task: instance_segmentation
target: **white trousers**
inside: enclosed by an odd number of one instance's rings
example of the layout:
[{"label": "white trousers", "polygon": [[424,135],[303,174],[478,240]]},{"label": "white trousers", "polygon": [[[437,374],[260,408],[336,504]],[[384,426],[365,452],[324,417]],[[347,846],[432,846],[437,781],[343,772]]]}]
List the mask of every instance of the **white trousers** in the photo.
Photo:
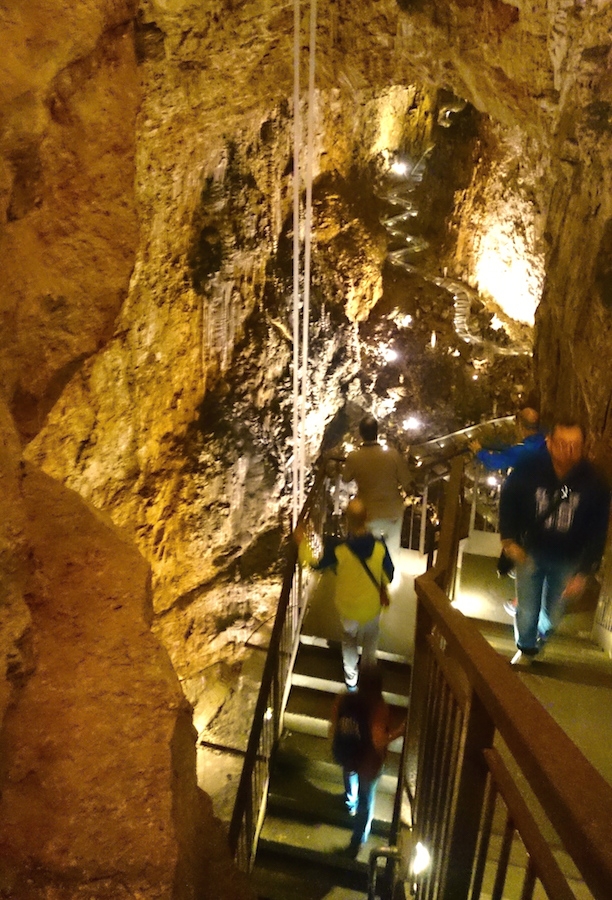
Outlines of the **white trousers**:
[{"label": "white trousers", "polygon": [[342,653],[345,684],[350,688],[356,687],[358,679],[359,651],[359,644],[361,638],[362,653],[361,657],[363,665],[376,665],[376,651],[379,633],[380,614],[373,619],[362,625],[354,620],[341,618],[342,632]]}]

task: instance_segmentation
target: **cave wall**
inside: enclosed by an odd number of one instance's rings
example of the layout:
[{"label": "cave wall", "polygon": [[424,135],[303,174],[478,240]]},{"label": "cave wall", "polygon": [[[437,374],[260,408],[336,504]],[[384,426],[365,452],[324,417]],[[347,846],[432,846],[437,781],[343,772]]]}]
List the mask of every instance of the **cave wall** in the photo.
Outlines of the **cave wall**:
[{"label": "cave wall", "polygon": [[30,4],[0,3],[0,264],[3,275],[0,286],[0,484],[0,626],[2,754],[0,777],[0,895],[13,898],[40,896],[143,897],[250,896],[245,882],[231,867],[224,833],[196,782],[195,736],[191,712],[165,650],[152,634],[150,567],[131,543],[73,492],[24,464],[21,448],[40,428],[70,378],[112,337],[118,313],[127,295],[139,237],[135,190],[135,118],[141,97],[133,30],[134,1],[82,0],[69,5],[43,0]]},{"label": "cave wall", "polygon": [[[275,561],[286,525],[282,504],[288,455],[290,329],[289,262],[291,183],[292,10],[254,0],[235,4],[229,0],[79,0],[66,12],[59,0],[41,0],[23,7],[1,0],[0,110],[0,311],[0,387],[5,405],[2,414],[1,650],[7,666],[0,701],[14,734],[25,728],[18,715],[41,664],[36,649],[41,633],[28,585],[51,564],[31,551],[48,513],[22,494],[19,439],[28,443],[26,459],[109,514],[152,566],[156,627],[184,681],[196,680],[183,662],[186,642],[204,668],[225,655],[240,660],[234,620],[257,626],[274,608],[269,583],[251,604],[240,588],[233,611],[224,582],[251,578]],[[529,262],[525,274],[543,291],[536,318],[536,365],[543,411],[548,416],[561,407],[584,415],[600,456],[607,460],[612,435],[609,411],[610,205],[610,6],[606,3],[409,0],[337,0],[319,8],[315,157],[315,236],[313,331],[313,388],[308,423],[312,453],[344,400],[362,401],[358,329],[381,297],[385,236],[352,201],[359,178],[388,149],[425,151],[437,118],[437,88],[469,101],[490,124],[483,125],[473,175],[457,192],[438,262],[477,288],[484,287],[478,267],[492,212]],[[147,615],[131,635],[174,704],[176,687],[149,635]],[[164,723],[162,778],[178,745],[188,771],[190,737],[183,723],[179,741],[168,737],[182,715],[178,706]],[[169,837],[162,883],[172,892],[170,872],[188,864],[190,839]],[[210,807],[201,811],[186,772],[176,791],[186,790],[191,809],[215,830]],[[509,320],[521,315],[497,302],[494,277],[487,290]],[[167,801],[158,817],[169,835],[174,831]],[[101,530],[97,540],[112,547],[115,532]]]},{"label": "cave wall", "polygon": [[132,32],[133,0],[113,3],[100,0],[79,0],[68,15],[62,2],[42,2],[28,8],[3,4],[0,164],[0,207],[4,224],[0,238],[0,266],[2,270],[0,358],[1,385],[22,435],[27,439],[37,433],[65,385],[86,358],[98,351],[112,335],[115,319],[126,295],[139,234],[133,191],[135,142],[134,123],[140,95]]}]

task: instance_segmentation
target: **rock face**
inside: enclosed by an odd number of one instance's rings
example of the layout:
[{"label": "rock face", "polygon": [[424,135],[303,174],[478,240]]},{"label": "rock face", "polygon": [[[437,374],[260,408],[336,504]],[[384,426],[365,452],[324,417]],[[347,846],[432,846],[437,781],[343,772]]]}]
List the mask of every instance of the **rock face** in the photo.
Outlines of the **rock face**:
[{"label": "rock face", "polygon": [[138,236],[133,190],[135,141],[134,122],[140,95],[130,20],[135,4],[130,0],[114,3],[79,0],[68,15],[63,4],[53,1],[3,12],[2,110],[3,114],[0,205],[5,223],[0,239],[0,265],[2,269],[0,363],[3,390],[23,437],[30,438],[39,431],[46,415],[75,371],[108,340],[126,294]]},{"label": "rock face", "polygon": [[[273,614],[273,580],[287,531],[292,419],[292,9],[260,1],[90,0],[20,4],[0,0],[0,266],[2,446],[0,650],[7,662],[0,703],[11,753],[3,802],[10,815],[1,836],[14,861],[4,881],[26,897],[32,870],[54,885],[69,875],[77,885],[104,871],[93,863],[102,818],[117,807],[122,784],[130,797],[112,845],[101,841],[106,859],[144,896],[188,896],[200,877],[194,850],[203,821],[217,836],[210,806],[201,806],[194,783],[193,739],[174,674],[148,627],[165,643],[202,730],[223,706],[246,659],[242,639]],[[345,406],[372,408],[399,438],[402,417],[420,411],[437,432],[512,409],[534,382],[546,416],[562,409],[584,416],[601,459],[609,462],[612,431],[606,363],[610,337],[612,221],[610,171],[612,9],[608,3],[408,0],[319,3],[313,147],[313,239],[307,448],[310,459],[339,436]],[[62,788],[72,786],[70,820],[30,829],[26,801],[33,782],[55,818]],[[67,716],[76,749],[64,762],[59,727]],[[85,559],[103,581],[91,597],[83,588]],[[89,737],[99,733],[109,752],[91,765]],[[93,515],[68,489],[108,515],[123,537]],[[89,604],[94,602],[111,635],[92,629]],[[136,822],[136,794],[149,800],[147,819]],[[150,623],[145,567],[131,540],[152,568]],[[67,663],[88,671],[81,687],[71,681]],[[301,44],[303,112],[307,63],[306,39]],[[535,369],[526,352],[535,315]],[[115,551],[123,561],[112,580],[106,569]],[[391,163],[406,162],[409,175],[392,178]],[[227,663],[218,692],[209,676]],[[171,805],[187,808],[181,832]],[[22,479],[19,433],[30,468]],[[124,724],[121,740],[111,732],[118,716]],[[387,220],[406,214],[400,231]],[[77,786],[85,772],[91,793]],[[262,578],[253,602],[249,585]]]},{"label": "rock face", "polygon": [[[5,779],[0,806],[0,845],[2,849],[2,890],[14,897],[34,896],[37,890],[53,890],[56,897],[71,897],[74,886],[91,882],[90,896],[206,896],[205,886],[222,858],[229,865],[223,832],[213,822],[195,780],[195,756],[190,709],[181,692],[166,653],[150,632],[151,610],[149,568],[130,542],[77,496],[38,471],[26,467],[21,482],[34,569],[25,591],[31,614],[35,665],[4,721]],[[241,892],[238,884],[230,891],[218,886],[222,896],[233,897]]]}]

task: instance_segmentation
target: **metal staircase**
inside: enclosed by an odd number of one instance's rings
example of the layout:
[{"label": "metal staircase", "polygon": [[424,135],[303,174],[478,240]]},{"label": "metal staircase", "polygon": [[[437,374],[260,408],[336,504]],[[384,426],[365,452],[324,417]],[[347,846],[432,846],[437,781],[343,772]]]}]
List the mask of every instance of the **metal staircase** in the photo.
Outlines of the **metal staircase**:
[{"label": "metal staircase", "polygon": [[[512,668],[491,637],[483,634],[479,625],[451,607],[449,597],[457,569],[458,544],[465,535],[466,510],[462,456],[452,462],[434,566],[416,579],[418,603],[412,671],[399,660],[381,656],[388,702],[405,708],[410,687],[407,729],[400,756],[391,757],[380,787],[372,842],[355,861],[340,854],[349,841],[350,821],[343,810],[341,772],[330,759],[327,725],[332,700],[342,685],[340,651],[329,637],[308,629],[307,598],[291,553],[230,830],[230,845],[239,865],[252,873],[261,900],[352,900],[365,896],[396,900],[412,894],[420,900],[604,900],[612,898],[612,847],[609,836],[612,789]],[[321,534],[328,505],[323,482],[314,486],[306,513]],[[419,876],[407,875],[413,846],[418,841],[431,850],[432,866]],[[410,828],[402,827],[403,811],[408,804]],[[390,845],[377,855],[370,852],[386,842]]]},{"label": "metal staircase", "polygon": [[[328,735],[329,717],[335,696],[344,688],[339,646],[319,635],[302,633],[284,719],[285,727],[274,756],[266,815],[260,836],[253,875],[258,896],[273,900],[295,897],[304,900],[333,896],[338,890],[359,892],[354,896],[363,897],[367,885],[370,852],[387,845],[396,789],[401,739],[392,744],[378,786],[373,827],[368,843],[354,860],[342,854],[349,842],[352,821],[344,806],[343,782],[341,768],[332,760]],[[383,675],[384,695],[398,721],[405,717],[410,681],[410,667],[400,657],[379,653],[379,662]]]}]

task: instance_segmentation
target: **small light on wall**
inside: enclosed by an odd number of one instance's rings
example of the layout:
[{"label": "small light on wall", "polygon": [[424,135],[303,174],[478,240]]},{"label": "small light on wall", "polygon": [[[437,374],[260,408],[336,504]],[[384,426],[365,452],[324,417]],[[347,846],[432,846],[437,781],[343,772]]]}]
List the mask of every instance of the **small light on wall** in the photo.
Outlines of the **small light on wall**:
[{"label": "small light on wall", "polygon": [[273,715],[273,709],[269,706],[266,710],[265,715],[265,719],[266,721],[270,721],[272,719]]},{"label": "small light on wall", "polygon": [[413,876],[417,876],[421,874],[429,868],[431,864],[431,857],[429,852],[425,846],[419,841],[416,845],[414,849],[410,865],[410,870]]},{"label": "small light on wall", "polygon": [[404,328],[408,327],[412,324],[413,318],[411,314],[406,314],[399,317],[395,320],[395,324],[396,324],[398,328]]},{"label": "small light on wall", "polygon": [[478,380],[478,374],[473,374],[472,376],[472,380]]},{"label": "small light on wall", "polygon": [[391,172],[396,175],[403,176],[407,174],[408,168],[406,162],[398,160],[391,165]]},{"label": "small light on wall", "polygon": [[487,484],[492,487],[494,487],[498,485],[498,479],[494,476],[489,476],[487,479]]},{"label": "small light on wall", "polygon": [[403,426],[404,430],[419,430],[422,426],[422,422],[418,418],[414,416],[410,416],[403,422]]},{"label": "small light on wall", "polygon": [[432,349],[435,348],[437,340],[437,336],[435,331],[432,331],[431,337],[430,341]]},{"label": "small light on wall", "polygon": [[398,352],[392,348],[386,346],[381,344],[379,348],[385,362],[392,362],[397,360],[399,356]]}]

